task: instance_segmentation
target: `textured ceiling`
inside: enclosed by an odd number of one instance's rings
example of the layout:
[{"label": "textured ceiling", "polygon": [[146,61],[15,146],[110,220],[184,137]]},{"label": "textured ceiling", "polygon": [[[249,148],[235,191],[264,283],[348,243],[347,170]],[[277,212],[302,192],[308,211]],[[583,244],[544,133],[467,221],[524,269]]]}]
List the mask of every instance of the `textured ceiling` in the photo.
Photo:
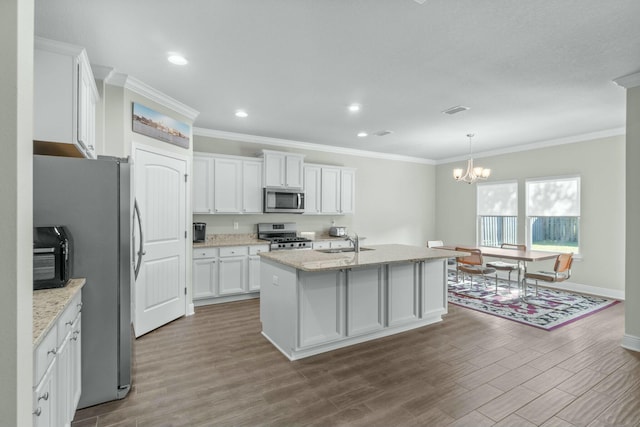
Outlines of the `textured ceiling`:
[{"label": "textured ceiling", "polygon": [[[92,64],[109,66],[139,80],[199,111],[195,127],[440,160],[468,153],[467,133],[474,132],[474,153],[623,128],[625,124],[625,91],[611,80],[640,71],[640,0],[541,0],[535,1],[493,0],[428,0],[421,5],[411,0],[82,0],[36,0],[36,35],[85,46]],[[183,68],[165,61],[169,51],[181,52],[190,62]],[[390,136],[357,138],[358,131],[374,132],[391,129]],[[468,106],[471,110],[450,116],[441,111],[456,105]],[[353,101],[362,105],[362,111],[352,114],[346,108]],[[250,115],[243,120],[234,116],[235,109],[245,109]]]}]

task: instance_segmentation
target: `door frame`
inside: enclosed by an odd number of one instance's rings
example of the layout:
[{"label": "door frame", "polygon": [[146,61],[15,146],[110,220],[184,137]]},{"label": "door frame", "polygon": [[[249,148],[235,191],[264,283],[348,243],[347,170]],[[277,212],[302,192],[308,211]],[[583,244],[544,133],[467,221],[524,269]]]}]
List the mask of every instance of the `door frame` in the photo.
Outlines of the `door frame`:
[{"label": "door frame", "polygon": [[[187,294],[185,297],[185,316],[189,316],[195,314],[192,298],[193,291],[191,282],[192,270],[192,249],[189,245],[192,241],[192,227],[188,225],[191,218],[192,220],[191,203],[192,184],[191,181],[192,172],[191,168],[192,154],[184,154],[131,140],[131,155],[133,167],[135,168],[136,162],[135,154],[137,150],[147,151],[155,154],[173,158],[185,162],[185,170],[187,175],[187,179],[185,195],[185,222],[184,226],[187,233],[187,238],[185,238],[185,285],[187,289]],[[136,197],[135,174],[132,169],[130,183],[131,205],[132,207]],[[135,313],[135,302],[134,298],[135,286],[135,278],[131,290],[131,312],[132,320]],[[128,234],[132,235],[133,227]],[[133,271],[130,276],[134,278]],[[131,227],[135,226],[132,221]]]}]

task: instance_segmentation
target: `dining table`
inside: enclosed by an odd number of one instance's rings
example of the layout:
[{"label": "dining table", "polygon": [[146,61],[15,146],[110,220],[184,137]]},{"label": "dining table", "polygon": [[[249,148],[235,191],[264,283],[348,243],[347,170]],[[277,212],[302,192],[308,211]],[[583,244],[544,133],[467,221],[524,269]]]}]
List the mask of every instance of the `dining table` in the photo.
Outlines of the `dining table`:
[{"label": "dining table", "polygon": [[[554,259],[561,253],[557,252],[552,252],[536,250],[529,250],[509,249],[496,247],[459,244],[461,245],[446,245],[435,247],[435,249],[453,250],[476,249],[480,250],[483,257],[506,259],[517,261],[518,265],[522,265],[522,270],[526,275],[527,269],[527,263]],[[519,267],[518,272],[518,286],[523,288],[524,293],[526,294],[526,287],[522,285],[521,278],[521,270]]]}]

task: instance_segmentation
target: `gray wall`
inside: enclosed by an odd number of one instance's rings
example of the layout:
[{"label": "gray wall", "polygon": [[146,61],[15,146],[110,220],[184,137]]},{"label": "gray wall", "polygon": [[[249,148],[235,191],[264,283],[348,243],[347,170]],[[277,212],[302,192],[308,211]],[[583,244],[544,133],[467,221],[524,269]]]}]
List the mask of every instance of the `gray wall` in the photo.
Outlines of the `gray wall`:
[{"label": "gray wall", "polygon": [[[574,262],[572,282],[604,290],[611,296],[622,296],[625,288],[624,259],[622,254],[625,238],[625,137],[620,136],[537,149],[521,152],[474,159],[475,164],[492,169],[491,181],[511,180],[516,179],[518,183],[519,214],[518,219],[518,243],[525,243],[524,227],[525,223],[525,179],[550,176],[581,175],[581,215],[580,254],[583,258]],[[437,166],[436,218],[438,237],[448,243],[476,243],[476,186],[455,182],[452,177],[452,170],[465,162],[456,162]],[[537,270],[541,268],[547,270],[553,267],[549,261],[532,267]]]},{"label": "gray wall", "polygon": [[2,155],[0,159],[0,219],[0,231],[3,237],[0,243],[0,270],[2,274],[2,297],[0,301],[0,400],[0,424],[4,426],[30,426],[32,422],[32,356],[33,352],[32,329],[32,178],[33,82],[33,35],[34,5],[33,0],[7,0],[0,2],[0,51],[2,55],[0,66],[0,138],[2,145]]},{"label": "gray wall", "polygon": [[626,151],[627,173],[626,180],[627,184],[626,195],[626,260],[625,264],[626,276],[625,330],[624,346],[640,352],[640,287],[637,282],[640,275],[640,244],[640,224],[638,220],[640,216],[640,192],[638,188],[640,181],[640,170],[637,165],[640,158],[640,85],[627,90],[627,130]]},{"label": "gray wall", "polygon": [[[352,215],[322,216],[273,214],[253,215],[193,215],[194,221],[207,222],[207,234],[255,233],[256,224],[260,222],[270,222],[293,221],[297,223],[299,231],[326,232],[334,219],[337,225],[347,226],[349,233],[356,233],[367,238],[364,244],[402,243],[407,244],[424,245],[429,237],[435,234],[435,166],[425,164],[299,149],[293,149],[264,144],[226,140],[194,135],[194,151],[254,157],[263,149],[301,153],[305,155],[305,163],[326,164],[356,168],[356,213]],[[238,222],[239,230],[233,230],[233,222]]]}]

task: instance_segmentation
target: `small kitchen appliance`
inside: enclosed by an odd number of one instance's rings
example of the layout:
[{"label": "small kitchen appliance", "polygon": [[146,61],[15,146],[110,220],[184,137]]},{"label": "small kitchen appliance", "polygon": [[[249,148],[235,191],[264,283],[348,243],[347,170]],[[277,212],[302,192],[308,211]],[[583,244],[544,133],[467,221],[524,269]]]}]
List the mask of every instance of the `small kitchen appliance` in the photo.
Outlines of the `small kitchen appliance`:
[{"label": "small kitchen appliance", "polygon": [[206,223],[200,222],[194,222],[193,225],[193,242],[196,243],[200,243],[205,242],[206,236]]},{"label": "small kitchen appliance", "polygon": [[71,246],[69,236],[64,226],[48,226],[46,227],[35,227],[33,233],[33,290],[64,287],[71,276],[70,272],[71,258]]},{"label": "small kitchen appliance", "polygon": [[312,245],[312,241],[307,238],[297,236],[297,228],[295,223],[258,223],[258,239],[270,241],[270,251],[292,249],[311,249]]},{"label": "small kitchen appliance", "polygon": [[343,237],[347,235],[347,227],[339,226],[332,226],[329,231],[329,235],[331,236],[338,237]]}]

